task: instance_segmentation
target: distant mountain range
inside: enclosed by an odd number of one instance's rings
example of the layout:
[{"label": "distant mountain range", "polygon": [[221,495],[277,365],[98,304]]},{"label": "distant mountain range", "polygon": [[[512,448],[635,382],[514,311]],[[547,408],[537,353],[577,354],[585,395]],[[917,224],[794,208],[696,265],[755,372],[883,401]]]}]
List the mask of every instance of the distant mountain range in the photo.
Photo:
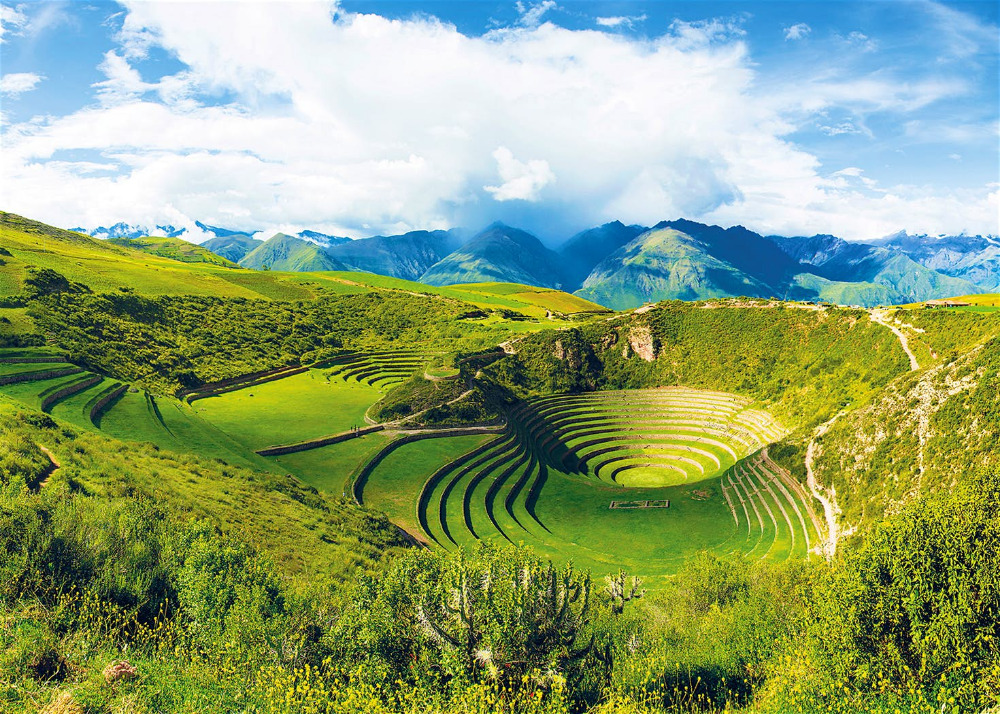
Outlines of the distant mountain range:
[{"label": "distant mountain range", "polygon": [[[742,295],[865,305],[892,304],[1000,290],[1000,240],[991,236],[931,236],[900,233],[869,243],[849,242],[832,235],[804,237],[765,236],[739,226],[726,229],[682,219],[662,222],[650,228],[613,222],[578,233],[553,252],[525,231],[496,222],[467,240],[463,231],[420,231],[354,240],[307,230],[296,235],[276,234],[264,242],[244,233],[197,223],[199,229],[214,236],[200,245],[205,252],[245,268],[290,271],[348,270],[369,272],[436,285],[477,282],[510,282],[563,289],[617,310],[666,299],[693,300]],[[132,240],[133,247],[179,259],[217,262],[194,251],[180,251],[171,243],[134,241],[150,231],[121,223],[84,233],[121,242]],[[156,233],[182,235],[171,226],[158,226]]]}]

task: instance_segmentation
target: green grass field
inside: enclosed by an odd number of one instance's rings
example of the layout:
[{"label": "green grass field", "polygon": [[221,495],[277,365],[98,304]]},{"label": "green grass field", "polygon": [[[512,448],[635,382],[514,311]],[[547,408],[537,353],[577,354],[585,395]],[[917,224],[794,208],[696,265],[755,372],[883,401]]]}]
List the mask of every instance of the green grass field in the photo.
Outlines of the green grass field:
[{"label": "green grass field", "polygon": [[378,389],[363,382],[327,379],[321,370],[311,370],[297,375],[195,401],[191,405],[197,415],[214,425],[252,451],[273,445],[294,443],[350,430],[354,426],[365,426],[364,412],[383,395]]},{"label": "green grass field", "polygon": [[394,438],[388,434],[376,432],[340,443],[301,452],[266,458],[272,463],[274,468],[294,475],[306,483],[331,495],[340,496],[345,494],[347,485],[353,473],[363,464]]}]

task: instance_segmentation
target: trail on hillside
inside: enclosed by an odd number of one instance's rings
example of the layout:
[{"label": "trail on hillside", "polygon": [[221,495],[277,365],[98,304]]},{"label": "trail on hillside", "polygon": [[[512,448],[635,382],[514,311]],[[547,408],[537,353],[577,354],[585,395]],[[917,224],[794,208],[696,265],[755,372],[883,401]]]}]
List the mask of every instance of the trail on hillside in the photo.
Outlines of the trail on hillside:
[{"label": "trail on hillside", "polygon": [[52,452],[46,446],[38,445],[39,450],[48,458],[50,464],[42,473],[40,478],[34,486],[34,490],[40,490],[47,484],[53,473],[61,467],[61,465]]},{"label": "trail on hillside", "polygon": [[901,329],[890,323],[884,310],[871,310],[869,313],[872,321],[890,329],[898,338],[902,348],[909,358],[911,371],[916,371],[921,369],[917,359],[909,346],[908,339]]},{"label": "trail on hillside", "polygon": [[817,439],[827,432],[837,419],[847,412],[840,411],[830,419],[817,427],[807,447],[805,458],[805,464],[807,475],[807,484],[813,496],[822,504],[827,527],[828,538],[822,549],[828,560],[832,559],[835,553],[838,540],[841,534],[838,533],[837,515],[841,510],[836,503],[836,492],[832,484],[829,490],[823,488],[816,477],[813,467],[817,446]]}]

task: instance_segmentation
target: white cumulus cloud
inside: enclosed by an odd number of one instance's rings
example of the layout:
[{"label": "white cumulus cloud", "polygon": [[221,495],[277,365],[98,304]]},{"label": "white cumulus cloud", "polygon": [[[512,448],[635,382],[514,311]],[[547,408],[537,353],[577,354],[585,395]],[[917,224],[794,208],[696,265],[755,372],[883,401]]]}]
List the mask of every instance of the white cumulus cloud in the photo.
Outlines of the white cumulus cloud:
[{"label": "white cumulus cloud", "polygon": [[626,27],[630,28],[640,23],[644,22],[647,18],[645,14],[634,16],[614,16],[598,17],[594,20],[598,26],[611,28]]},{"label": "white cumulus cloud", "polygon": [[536,159],[523,162],[516,159],[508,148],[500,147],[492,154],[497,163],[497,170],[503,182],[500,186],[484,186],[485,191],[491,194],[499,202],[514,200],[535,201],[539,200],[541,189],[556,180],[547,161]]},{"label": "white cumulus cloud", "polygon": [[784,36],[786,40],[798,40],[803,38],[811,33],[812,29],[807,23],[797,23],[785,28]]},{"label": "white cumulus cloud", "polygon": [[33,90],[45,77],[35,73],[12,73],[0,76],[0,94],[15,97],[23,93]]},{"label": "white cumulus cloud", "polygon": [[[760,86],[740,18],[675,23],[660,37],[633,37],[600,29],[570,30],[541,19],[556,3],[522,4],[522,24],[473,38],[430,16],[390,19],[373,14],[345,13],[333,2],[188,4],[129,1],[118,46],[103,57],[93,103],[74,113],[5,126],[0,161],[0,190],[8,209],[62,226],[94,226],[123,221],[144,225],[188,225],[195,221],[247,230],[310,228],[337,235],[362,235],[510,220],[557,238],[612,219],[647,224],[681,216],[778,232],[835,232],[846,237],[871,238],[903,227],[930,232],[997,232],[996,185],[954,192],[925,186],[882,186],[825,170],[818,158],[793,141],[797,127],[817,125],[832,107],[858,125],[868,113],[906,113],[966,90],[960,78],[895,81],[889,71],[853,78],[825,72],[786,89]],[[168,77],[143,77],[138,57],[159,46],[185,66]]]}]

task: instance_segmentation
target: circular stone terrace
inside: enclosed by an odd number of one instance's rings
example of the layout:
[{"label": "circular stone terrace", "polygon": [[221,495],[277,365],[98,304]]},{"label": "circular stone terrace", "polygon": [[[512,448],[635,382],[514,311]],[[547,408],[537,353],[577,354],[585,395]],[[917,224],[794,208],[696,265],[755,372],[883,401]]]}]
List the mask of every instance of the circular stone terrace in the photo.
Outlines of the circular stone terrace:
[{"label": "circular stone terrace", "polygon": [[[766,447],[786,432],[772,416],[738,395],[688,388],[672,387],[549,396],[524,402],[509,412],[506,426],[496,434],[462,442],[461,451],[430,457],[427,444],[401,443],[394,458],[372,466],[355,494],[368,505],[386,510],[392,519],[429,545],[450,549],[481,540],[529,544],[543,554],[605,572],[622,567],[652,575],[669,573],[694,552],[702,550],[770,559],[804,558],[821,546],[821,525],[802,486],[767,457]],[[401,499],[400,489],[412,492]]]}]

